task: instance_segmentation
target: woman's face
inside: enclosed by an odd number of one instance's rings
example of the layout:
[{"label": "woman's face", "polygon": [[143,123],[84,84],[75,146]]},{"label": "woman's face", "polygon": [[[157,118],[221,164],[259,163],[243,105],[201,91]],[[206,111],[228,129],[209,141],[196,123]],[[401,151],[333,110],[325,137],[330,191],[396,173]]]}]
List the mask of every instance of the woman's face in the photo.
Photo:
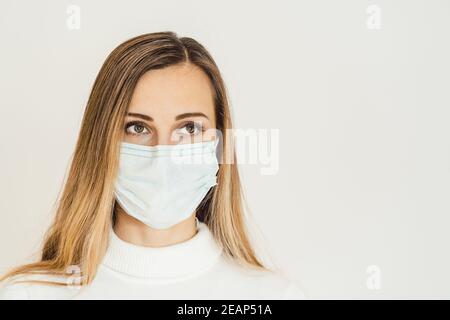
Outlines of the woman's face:
[{"label": "woman's face", "polygon": [[207,75],[198,67],[189,62],[160,69],[149,71],[140,78],[133,93],[124,125],[124,141],[126,142],[149,146],[199,142],[209,140],[214,136],[214,130],[209,129],[216,129],[215,116],[215,110],[213,96],[213,88]]}]

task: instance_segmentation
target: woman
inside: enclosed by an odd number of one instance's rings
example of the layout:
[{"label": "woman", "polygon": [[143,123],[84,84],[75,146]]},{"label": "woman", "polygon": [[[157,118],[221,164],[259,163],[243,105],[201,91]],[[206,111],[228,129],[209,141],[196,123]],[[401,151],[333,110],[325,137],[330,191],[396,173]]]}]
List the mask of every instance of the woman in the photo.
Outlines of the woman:
[{"label": "woman", "polygon": [[1,298],[58,299],[290,299],[302,298],[303,294],[292,282],[263,266],[256,256],[249,241],[244,223],[239,175],[234,161],[233,142],[230,135],[224,133],[232,127],[224,84],[215,62],[203,46],[191,38],[179,38],[172,31],[140,35],[121,44],[108,56],[95,81],[87,104],[71,166],[58,206],[55,219],[46,235],[40,261],[16,268],[2,278],[6,284],[0,294]]}]

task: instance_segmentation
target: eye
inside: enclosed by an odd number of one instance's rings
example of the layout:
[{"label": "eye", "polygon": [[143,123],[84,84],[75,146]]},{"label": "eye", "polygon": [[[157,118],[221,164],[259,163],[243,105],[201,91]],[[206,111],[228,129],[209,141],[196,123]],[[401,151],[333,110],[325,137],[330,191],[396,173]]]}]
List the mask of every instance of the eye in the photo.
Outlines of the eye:
[{"label": "eye", "polygon": [[137,135],[148,134],[149,132],[149,131],[145,125],[141,122],[134,121],[132,122],[127,123],[125,130],[127,134],[133,135]]},{"label": "eye", "polygon": [[181,128],[177,130],[178,133],[183,134],[192,135],[196,135],[202,132],[203,130],[202,124],[192,121],[188,121],[190,122],[185,123]]}]

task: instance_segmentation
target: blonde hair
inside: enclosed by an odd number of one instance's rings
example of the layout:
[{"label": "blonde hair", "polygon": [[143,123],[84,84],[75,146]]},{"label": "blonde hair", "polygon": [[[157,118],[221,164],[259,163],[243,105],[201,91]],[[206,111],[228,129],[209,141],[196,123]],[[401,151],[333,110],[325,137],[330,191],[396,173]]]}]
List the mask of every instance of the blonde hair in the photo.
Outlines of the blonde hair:
[{"label": "blonde hair", "polygon": [[[119,145],[122,137],[124,119],[134,89],[138,80],[145,72],[185,62],[191,63],[201,68],[209,78],[213,86],[217,129],[222,132],[233,127],[224,83],[219,70],[213,59],[206,49],[194,39],[186,37],[179,38],[174,32],[159,32],[140,35],[126,41],[113,50],[104,63],[93,85],[85,111],[68,175],[57,203],[55,218],[45,237],[40,261],[17,267],[6,274],[0,280],[24,274],[64,274],[69,267],[75,265],[80,267],[82,276],[80,285],[86,285],[91,283],[107,248],[110,228],[114,215],[115,200],[114,195],[114,183],[118,166]],[[218,183],[208,194],[199,206],[196,213],[198,219],[207,224],[225,254],[241,264],[266,269],[256,256],[247,234],[243,209],[243,199],[237,166],[227,161],[223,161],[218,172]],[[234,144],[231,136],[223,135],[223,157],[234,157]],[[47,282],[53,284],[65,284],[63,283]]]}]

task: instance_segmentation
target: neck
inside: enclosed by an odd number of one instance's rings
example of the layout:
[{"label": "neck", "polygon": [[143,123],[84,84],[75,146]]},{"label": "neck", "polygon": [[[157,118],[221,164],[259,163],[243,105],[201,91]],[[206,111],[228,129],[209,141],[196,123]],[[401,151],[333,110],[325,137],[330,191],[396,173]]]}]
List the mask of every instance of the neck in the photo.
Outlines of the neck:
[{"label": "neck", "polygon": [[187,219],[167,229],[160,230],[152,228],[124,212],[118,205],[115,215],[115,223],[113,227],[114,231],[118,237],[127,242],[135,245],[149,247],[164,247],[187,241],[196,235],[197,231],[196,218],[194,213]]}]

